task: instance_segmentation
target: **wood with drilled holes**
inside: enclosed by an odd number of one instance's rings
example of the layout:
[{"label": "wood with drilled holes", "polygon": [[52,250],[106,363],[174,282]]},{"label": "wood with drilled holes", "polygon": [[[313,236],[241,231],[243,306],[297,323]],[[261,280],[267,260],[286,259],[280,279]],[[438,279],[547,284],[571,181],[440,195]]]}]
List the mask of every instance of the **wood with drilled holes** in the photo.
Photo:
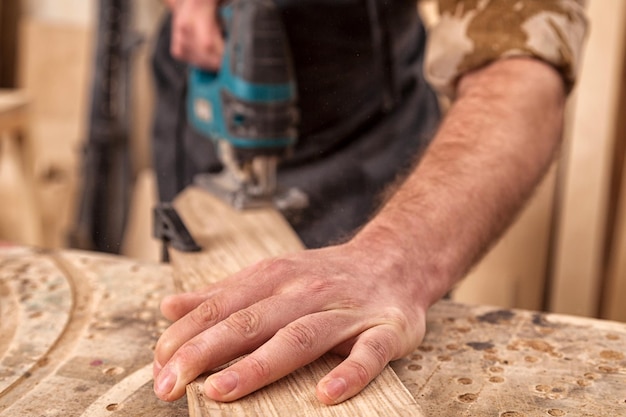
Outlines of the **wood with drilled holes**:
[{"label": "wood with drilled holes", "polygon": [[185,399],[170,404],[158,400],[152,390],[152,370],[153,350],[157,337],[170,324],[159,315],[158,306],[162,297],[173,291],[170,268],[157,264],[143,263],[120,257],[77,251],[47,251],[3,246],[0,252],[0,417],[58,416],[111,417],[147,415],[153,417],[183,417],[189,415]]},{"label": "wood with drilled holes", "polygon": [[[237,211],[205,191],[192,187],[183,192],[175,202],[177,209],[196,241],[204,250],[196,253],[185,253],[170,249],[170,255],[177,287],[184,290],[193,290],[218,281],[237,271],[262,259],[303,249],[302,243],[286,221],[277,211],[271,208]],[[421,409],[389,366],[359,395],[343,403],[330,407],[322,404],[315,398],[315,386],[321,378],[340,362],[337,357],[327,355],[265,388],[233,403],[219,403],[211,400],[202,393],[203,376],[188,386],[187,391],[191,417],[218,416],[283,416],[296,412],[300,416],[378,416],[422,416]]]},{"label": "wood with drilled holes", "polygon": [[[159,401],[153,393],[151,366],[154,343],[168,323],[158,314],[158,304],[163,296],[174,291],[171,267],[141,262],[122,257],[75,251],[42,251],[18,247],[0,247],[0,417],[30,417],[37,414],[52,417],[120,417],[125,416],[184,417],[189,415],[188,403],[183,399],[171,404]],[[470,305],[441,301],[429,310],[426,339],[411,355],[390,364],[397,376],[428,417],[471,416],[524,417],[545,416],[626,416],[626,323],[589,319],[571,316]],[[229,404],[213,404],[203,410],[214,416],[249,416],[245,401]],[[290,384],[295,380],[312,387],[318,375],[310,373],[311,382],[298,373],[279,383]],[[278,385],[259,392],[262,397],[282,388]],[[388,386],[396,384],[395,375],[390,373],[379,378],[385,386],[388,374],[394,378]],[[302,415],[300,405],[288,409],[292,415]],[[190,407],[203,396],[189,396]],[[386,393],[393,402],[396,390]],[[318,369],[323,373],[328,363],[322,363]],[[374,411],[352,415],[377,415]],[[312,400],[311,409],[322,405]]]}]

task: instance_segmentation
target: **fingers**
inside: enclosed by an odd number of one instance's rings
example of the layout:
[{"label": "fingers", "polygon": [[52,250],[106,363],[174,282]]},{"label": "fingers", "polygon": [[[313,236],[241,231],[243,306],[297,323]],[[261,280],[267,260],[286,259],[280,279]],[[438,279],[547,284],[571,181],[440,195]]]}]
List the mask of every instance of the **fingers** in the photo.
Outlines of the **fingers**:
[{"label": "fingers", "polygon": [[218,401],[233,401],[251,393],[283,377],[318,358],[355,332],[349,324],[355,320],[347,315],[340,316],[334,312],[324,312],[305,316],[281,329],[276,335],[252,353],[224,370],[208,377],[204,385],[206,396]]},{"label": "fingers", "polygon": [[[167,330],[161,338],[155,352],[155,391],[159,398],[170,401],[179,398],[184,394],[186,385],[202,373],[215,368],[255,349],[273,336],[279,330],[297,318],[308,314],[316,306],[308,306],[294,294],[291,298],[283,296],[267,297],[247,308],[235,304],[233,309],[215,306],[218,298],[208,300]],[[225,317],[227,309],[235,312]],[[159,364],[165,364],[162,370]],[[195,331],[195,336],[188,336]]]},{"label": "fingers", "polygon": [[349,356],[318,383],[316,390],[317,397],[322,402],[329,405],[340,403],[352,397],[362,391],[376,376],[380,374],[389,362],[400,357],[405,353],[403,348],[405,344],[401,340],[399,335],[394,331],[392,327],[383,325],[372,328],[361,334],[354,345]]},{"label": "fingers", "polygon": [[167,320],[174,321],[178,320],[196,308],[212,295],[209,293],[194,292],[190,293],[185,293],[167,296],[161,301],[160,310]]},{"label": "fingers", "polygon": [[181,346],[195,337],[228,317],[234,312],[244,309],[252,304],[259,298],[270,297],[273,287],[267,286],[258,289],[253,286],[241,286],[234,289],[226,284],[218,288],[214,288],[206,293],[187,293],[169,297],[162,302],[162,307],[165,317],[175,318],[179,313],[186,313],[161,334],[155,349],[154,372],[155,376]]},{"label": "fingers", "polygon": [[171,44],[171,54],[176,58],[204,69],[215,70],[219,68],[224,47],[224,43],[217,15],[217,2],[204,0],[188,0],[179,4],[174,8]]}]

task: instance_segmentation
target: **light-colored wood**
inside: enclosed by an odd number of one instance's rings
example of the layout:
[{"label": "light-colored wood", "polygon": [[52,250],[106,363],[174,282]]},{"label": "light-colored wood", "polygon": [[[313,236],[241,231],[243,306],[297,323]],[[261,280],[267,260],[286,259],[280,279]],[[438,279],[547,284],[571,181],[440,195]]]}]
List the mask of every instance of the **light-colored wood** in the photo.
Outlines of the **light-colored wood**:
[{"label": "light-colored wood", "polygon": [[82,146],[86,132],[89,72],[92,59],[92,32],[86,24],[80,25],[42,17],[38,12],[44,13],[44,8],[36,8],[33,1],[20,25],[20,39],[19,82],[30,98],[30,139],[33,151],[33,175],[35,187],[34,191],[41,211],[44,233],[44,246],[51,248],[64,247],[74,216],[76,205],[76,192],[81,174]]},{"label": "light-colored wood", "polygon": [[161,254],[161,243],[153,235],[153,209],[157,202],[157,186],[154,172],[150,169],[144,169],[139,174],[136,179],[129,211],[123,244],[120,252],[125,256],[144,261],[160,262]]},{"label": "light-colored wood", "polygon": [[0,239],[21,244],[39,246],[43,243],[42,225],[37,203],[32,192],[32,184],[23,164],[16,138],[0,132],[0,201],[4,202],[0,206]]},{"label": "light-colored wood", "polygon": [[195,187],[189,187],[173,202],[196,241],[204,250],[200,253],[186,253],[172,250],[172,264],[174,268],[174,278],[181,291],[191,291],[218,281],[250,265],[263,259],[303,249],[303,245],[289,225],[277,211],[268,209],[236,211],[205,191]]},{"label": "light-colored wood", "polygon": [[413,397],[409,395],[389,366],[377,379],[375,383],[370,385],[356,397],[344,403],[330,407],[320,403],[315,396],[314,387],[321,378],[340,362],[340,358],[328,355],[315,362],[302,368],[258,392],[233,403],[220,403],[209,400],[203,393],[203,379],[199,380],[190,385],[187,391],[191,417],[231,416],[252,417],[280,417],[286,415],[296,415],[300,417],[345,416],[404,416],[418,417],[422,414]]},{"label": "light-colored wood", "polygon": [[[158,313],[158,304],[163,296],[174,291],[171,266],[137,262],[128,258],[76,251],[37,251],[32,249],[2,247],[0,254],[0,417],[55,416],[114,417],[131,416],[182,417],[190,415],[186,400],[169,403],[158,401],[152,390],[151,372],[152,350],[158,336],[168,324]],[[430,309],[427,319],[427,333],[422,345],[406,357],[390,364],[396,375],[429,417],[470,416],[526,417],[553,416],[626,416],[626,324],[578,317],[441,301]],[[233,413],[227,414],[228,404],[215,404],[209,415],[251,416],[250,409],[236,408],[244,402],[231,403]],[[325,407],[329,415],[342,416],[336,407]],[[292,406],[287,415],[306,415]],[[388,415],[371,411],[352,415]],[[311,409],[321,405],[311,400]]]},{"label": "light-colored wood", "polygon": [[623,109],[617,109],[621,81],[621,70],[626,50],[626,1],[612,1],[609,8],[605,0],[590,0],[587,8],[591,23],[591,31],[587,42],[581,73],[571,117],[570,133],[563,152],[566,159],[559,185],[561,196],[558,229],[555,251],[553,278],[549,308],[556,312],[594,316],[598,313],[599,290],[602,284],[602,272],[606,234],[605,220],[607,215],[614,137],[617,118],[622,117]]},{"label": "light-colored wood", "polygon": [[95,20],[97,7],[97,0],[23,0],[22,3],[25,13],[29,16],[38,20],[57,24],[79,26],[86,26],[90,24]]},{"label": "light-colored wood", "polygon": [[152,166],[153,155],[151,149],[153,113],[155,98],[155,89],[151,61],[157,37],[163,18],[165,3],[161,1],[147,0],[134,0],[132,4],[133,24],[133,30],[142,36],[145,41],[136,49],[136,55],[133,60],[132,87],[132,98],[131,139],[130,144],[133,170],[137,173]]},{"label": "light-colored wood", "polygon": [[[237,211],[200,188],[189,188],[174,201],[178,211],[197,242],[204,250],[196,253],[184,253],[171,249],[170,254],[177,286],[185,290],[197,289],[220,280],[235,272],[262,259],[303,249],[302,243],[282,216],[273,208]],[[353,416],[357,415],[412,416],[421,416],[420,408],[389,367],[359,395],[341,404],[331,407],[321,405],[315,398],[315,388],[317,381],[338,363],[336,358],[327,355],[301,369],[296,373],[252,394],[237,402],[220,404],[203,395],[202,377],[187,387],[191,417],[218,416],[282,416],[296,413],[303,416]]]},{"label": "light-colored wood", "polygon": [[35,250],[16,247],[0,249],[0,390],[0,417],[30,417],[34,415],[58,416],[113,417],[148,415],[158,417],[183,417],[188,415],[186,400],[169,403],[158,401],[152,390],[152,370],[153,348],[159,335],[169,323],[158,314],[158,304],[163,296],[173,291],[171,269],[163,265],[141,263],[127,259],[75,251],[43,253]]},{"label": "light-colored wood", "polygon": [[28,99],[22,90],[0,90],[0,201],[6,202],[0,206],[0,239],[12,241],[16,243],[40,246],[43,244],[43,233],[39,206],[37,202],[35,191],[35,183],[33,177],[33,149],[28,127]]},{"label": "light-colored wood", "polygon": [[603,295],[603,302],[601,308],[601,316],[606,319],[615,320],[626,322],[626,302],[624,302],[624,296],[626,293],[626,169],[624,169],[615,224],[613,242],[608,262],[607,275],[607,280]]},{"label": "light-colored wood", "polygon": [[626,416],[626,324],[600,320],[522,310],[505,310],[495,307],[460,304],[443,301],[432,307],[427,320],[428,331],[422,345],[407,357],[393,363],[392,367],[429,417],[472,416],[516,417],[585,416]]}]

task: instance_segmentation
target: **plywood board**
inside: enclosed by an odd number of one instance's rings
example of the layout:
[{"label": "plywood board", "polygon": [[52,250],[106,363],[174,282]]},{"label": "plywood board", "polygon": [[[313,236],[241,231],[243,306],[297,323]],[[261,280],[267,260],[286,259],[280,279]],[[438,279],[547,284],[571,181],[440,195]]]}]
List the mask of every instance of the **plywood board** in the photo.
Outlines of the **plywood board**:
[{"label": "plywood board", "polygon": [[[197,242],[204,249],[200,252],[185,253],[170,249],[170,255],[176,281],[181,289],[192,290],[217,281],[259,260],[302,249],[303,245],[283,217],[272,208],[237,211],[208,193],[197,188],[189,188],[174,201],[178,211]],[[203,395],[202,378],[190,384],[187,390],[192,417],[210,416],[278,416],[294,414],[305,416],[379,416],[421,416],[420,408],[389,367],[360,394],[345,402],[331,407],[322,405],[315,399],[315,387],[319,379],[338,363],[335,357],[325,356],[289,376],[234,403],[218,403]]]}]

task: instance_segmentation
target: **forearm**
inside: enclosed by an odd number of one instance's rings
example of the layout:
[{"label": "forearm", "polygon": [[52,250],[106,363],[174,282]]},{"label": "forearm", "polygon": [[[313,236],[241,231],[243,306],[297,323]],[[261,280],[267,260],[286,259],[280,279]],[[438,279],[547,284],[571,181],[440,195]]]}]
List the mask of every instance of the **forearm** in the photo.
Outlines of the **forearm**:
[{"label": "forearm", "polygon": [[538,61],[527,59],[511,59],[498,62],[462,77],[458,89],[458,97],[446,117],[436,137],[418,165],[380,212],[352,241],[353,245],[384,252],[401,275],[413,279],[414,295],[427,306],[438,300],[461,278],[511,222],[547,169],[560,142],[565,94],[561,78],[552,68]]}]

